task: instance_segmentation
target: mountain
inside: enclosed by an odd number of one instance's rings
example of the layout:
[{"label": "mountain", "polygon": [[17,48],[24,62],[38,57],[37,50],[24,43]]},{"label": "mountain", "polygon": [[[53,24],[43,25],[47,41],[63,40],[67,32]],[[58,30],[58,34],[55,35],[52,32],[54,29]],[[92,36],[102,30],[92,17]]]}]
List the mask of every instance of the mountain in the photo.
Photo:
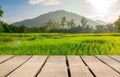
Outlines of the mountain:
[{"label": "mountain", "polygon": [[96,20],[95,22],[99,23],[101,25],[107,25],[108,23],[101,20]]},{"label": "mountain", "polygon": [[[49,18],[50,19],[55,22],[59,22],[60,23],[62,17],[66,17],[68,21],[69,20],[74,19],[74,20],[77,25],[82,23],[80,23],[81,19],[85,16],[81,16],[74,13],[69,12],[62,10],[59,10],[55,11],[44,14],[32,19],[28,19],[20,22],[18,22],[12,24],[17,26],[23,24],[29,26],[27,27],[37,26],[41,26],[47,22],[48,22]],[[94,21],[90,19],[86,18],[88,22],[87,24],[91,25],[92,26],[101,25],[95,21]]]}]

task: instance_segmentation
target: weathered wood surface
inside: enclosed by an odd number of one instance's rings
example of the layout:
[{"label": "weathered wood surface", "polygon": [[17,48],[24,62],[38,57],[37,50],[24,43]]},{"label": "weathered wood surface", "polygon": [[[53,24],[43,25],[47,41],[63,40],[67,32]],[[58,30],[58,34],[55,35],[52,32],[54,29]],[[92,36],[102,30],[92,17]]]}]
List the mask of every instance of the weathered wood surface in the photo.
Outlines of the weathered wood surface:
[{"label": "weathered wood surface", "polygon": [[82,57],[85,62],[92,71],[96,77],[120,77],[120,74],[115,71],[107,65],[105,64],[95,57],[91,56],[84,56]]},{"label": "weathered wood surface", "polygon": [[68,57],[62,56],[28,56],[14,56],[10,55],[8,56],[0,56],[0,77],[120,77],[120,56],[81,56],[83,57],[77,56],[66,56]]},{"label": "weathered wood surface", "polygon": [[10,73],[16,69],[26,61],[31,57],[29,56],[19,56],[15,57],[1,64],[0,65],[0,77],[4,77],[8,75]]},{"label": "weathered wood surface", "polygon": [[81,60],[79,56],[69,56],[68,58],[69,66],[71,73],[71,77],[93,77],[93,76],[88,69],[86,65],[85,67],[85,65],[82,60]]},{"label": "weathered wood surface", "polygon": [[110,56],[111,58],[115,59],[120,62],[120,56]]},{"label": "weathered wood surface", "polygon": [[39,74],[38,77],[68,77],[67,68],[66,64],[66,60],[64,56],[52,56],[48,58],[48,60],[43,68]]},{"label": "weathered wood surface", "polygon": [[120,73],[120,63],[117,61],[107,56],[97,56],[99,59],[111,67],[115,70]]},{"label": "weathered wood surface", "polygon": [[13,57],[12,55],[6,56],[8,55],[4,56],[0,56],[0,63],[4,62],[9,59]]},{"label": "weathered wood surface", "polygon": [[17,69],[7,77],[25,77],[29,76],[30,77],[34,77],[37,73],[41,67],[44,63],[47,57],[43,56],[33,56],[32,58],[23,65]]}]

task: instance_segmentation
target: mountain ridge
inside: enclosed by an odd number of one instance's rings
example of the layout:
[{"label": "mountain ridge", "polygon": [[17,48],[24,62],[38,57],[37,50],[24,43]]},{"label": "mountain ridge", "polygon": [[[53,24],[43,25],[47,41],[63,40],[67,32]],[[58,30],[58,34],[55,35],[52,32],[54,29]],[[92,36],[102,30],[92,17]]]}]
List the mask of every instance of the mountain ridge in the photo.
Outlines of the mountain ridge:
[{"label": "mountain ridge", "polygon": [[80,22],[83,17],[87,19],[88,23],[87,24],[91,26],[101,25],[101,24],[97,22],[83,16],[81,16],[75,13],[64,11],[66,10],[58,10],[50,12],[40,15],[37,17],[31,19],[27,19],[19,22],[13,23],[13,25],[17,25],[16,26],[24,24],[25,25],[29,27],[37,26],[41,27],[42,26],[47,22],[48,22],[49,18],[50,19],[54,22],[59,22],[60,23],[62,17],[66,17],[67,19],[67,21],[73,19],[77,25],[81,25],[81,22]]}]

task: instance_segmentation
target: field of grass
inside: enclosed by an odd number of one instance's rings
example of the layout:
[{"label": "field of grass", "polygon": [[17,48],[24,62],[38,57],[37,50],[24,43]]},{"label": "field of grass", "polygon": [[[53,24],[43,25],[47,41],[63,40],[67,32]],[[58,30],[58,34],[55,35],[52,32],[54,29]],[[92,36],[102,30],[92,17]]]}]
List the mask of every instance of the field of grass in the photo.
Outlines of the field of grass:
[{"label": "field of grass", "polygon": [[19,33],[13,34],[14,33],[10,34],[1,33],[0,36],[0,55],[116,55],[116,54],[120,55],[120,34],[114,33],[94,34],[67,34],[47,33],[34,33],[18,34]]}]

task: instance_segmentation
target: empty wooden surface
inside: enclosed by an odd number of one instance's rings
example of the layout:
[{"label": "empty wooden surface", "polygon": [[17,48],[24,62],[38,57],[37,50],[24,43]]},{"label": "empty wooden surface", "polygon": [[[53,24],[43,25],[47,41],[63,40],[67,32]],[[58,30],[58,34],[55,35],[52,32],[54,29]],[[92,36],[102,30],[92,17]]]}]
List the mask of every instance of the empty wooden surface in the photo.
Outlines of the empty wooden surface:
[{"label": "empty wooden surface", "polygon": [[107,56],[97,56],[99,59],[111,67],[115,70],[120,73],[120,63],[117,61]]},{"label": "empty wooden surface", "polygon": [[120,56],[109,56],[112,58],[120,62]]},{"label": "empty wooden surface", "polygon": [[65,56],[53,56],[49,57],[46,63],[46,64],[41,71],[38,76],[39,77],[68,77],[67,69]]},{"label": "empty wooden surface", "polygon": [[14,70],[21,65],[26,61],[27,61],[28,58],[30,58],[30,56],[18,56],[16,57],[15,57],[1,64],[0,65],[0,77],[4,77]]},{"label": "empty wooden surface", "polygon": [[71,77],[93,77],[93,76],[88,69],[86,65],[85,67],[85,65],[82,60],[81,60],[79,56],[69,56],[68,59],[70,69],[71,73]]},{"label": "empty wooden surface", "polygon": [[120,77],[120,56],[116,55],[118,56],[81,56],[83,57],[77,56],[48,56],[14,56],[10,55],[8,56],[0,56],[0,77]]},{"label": "empty wooden surface", "polygon": [[85,62],[95,75],[95,76],[100,77],[120,77],[120,74],[115,71],[111,68],[99,60],[95,57],[91,56],[84,56],[82,57]]},{"label": "empty wooden surface", "polygon": [[19,68],[17,69],[7,77],[25,77],[29,76],[30,77],[34,77],[40,69],[41,67],[44,63],[47,57],[45,56],[33,56],[32,58]]},{"label": "empty wooden surface", "polygon": [[8,55],[4,56],[0,56],[0,63],[4,62],[9,59],[13,57],[12,55],[6,56]]}]

